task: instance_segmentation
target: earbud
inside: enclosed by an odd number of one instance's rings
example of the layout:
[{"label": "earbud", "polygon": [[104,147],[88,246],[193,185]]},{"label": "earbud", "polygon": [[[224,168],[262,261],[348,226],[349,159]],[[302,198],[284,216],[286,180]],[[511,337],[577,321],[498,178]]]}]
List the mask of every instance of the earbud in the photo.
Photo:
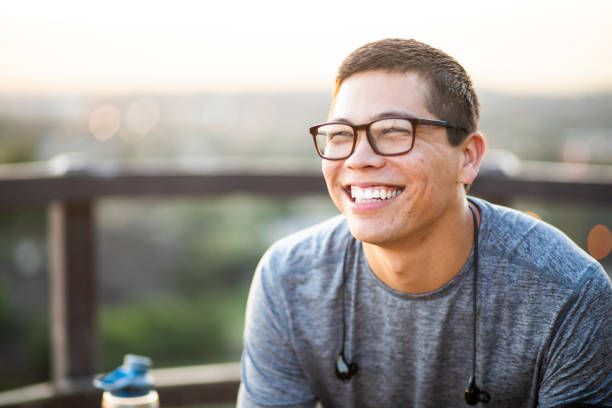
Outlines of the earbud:
[{"label": "earbud", "polygon": [[469,379],[465,393],[465,399],[468,405],[475,405],[480,402],[484,403],[488,403],[490,401],[491,397],[489,393],[485,391],[481,391],[475,384],[475,380],[473,374]]},{"label": "earbud", "polygon": [[341,351],[337,358],[335,369],[337,377],[341,380],[346,383],[350,381],[351,377],[357,373],[358,369],[358,365],[355,363],[347,363],[343,354]]}]

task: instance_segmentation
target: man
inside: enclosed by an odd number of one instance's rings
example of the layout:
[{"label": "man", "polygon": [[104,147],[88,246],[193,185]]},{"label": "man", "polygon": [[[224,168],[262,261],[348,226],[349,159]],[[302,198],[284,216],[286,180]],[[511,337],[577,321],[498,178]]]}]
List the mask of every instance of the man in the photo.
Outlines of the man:
[{"label": "man", "polygon": [[446,407],[489,402],[496,407],[612,406],[612,284],[600,265],[556,229],[527,215],[466,196],[467,188],[476,177],[485,149],[484,137],[478,130],[479,104],[468,75],[458,63],[443,52],[413,40],[387,39],[362,46],[346,58],[339,69],[329,121],[311,129],[330,196],[343,215],[279,241],[266,253],[256,271],[248,301],[239,406],[313,407],[318,400],[324,407]]}]

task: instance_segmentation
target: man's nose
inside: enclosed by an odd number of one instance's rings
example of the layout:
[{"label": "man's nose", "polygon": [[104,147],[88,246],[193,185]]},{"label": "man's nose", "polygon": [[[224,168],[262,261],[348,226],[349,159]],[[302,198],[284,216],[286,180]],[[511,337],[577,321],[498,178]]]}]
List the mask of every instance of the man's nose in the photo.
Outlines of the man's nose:
[{"label": "man's nose", "polygon": [[345,163],[347,167],[354,168],[381,167],[384,163],[384,157],[375,152],[369,142],[365,130],[360,130],[357,134],[357,139],[354,151],[353,151],[352,155],[347,158]]}]

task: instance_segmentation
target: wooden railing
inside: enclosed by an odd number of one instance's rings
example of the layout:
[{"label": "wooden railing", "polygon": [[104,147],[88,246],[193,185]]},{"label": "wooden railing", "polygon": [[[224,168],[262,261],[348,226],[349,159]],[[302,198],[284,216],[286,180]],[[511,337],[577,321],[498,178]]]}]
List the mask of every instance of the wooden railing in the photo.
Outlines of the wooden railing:
[{"label": "wooden railing", "polygon": [[[46,204],[48,208],[48,231],[50,255],[51,365],[51,382],[0,393],[0,407],[99,407],[100,394],[91,387],[91,379],[96,370],[97,312],[95,259],[96,255],[96,200],[109,196],[132,197],[156,196],[160,197],[187,196],[241,192],[256,194],[294,196],[316,193],[325,194],[325,185],[315,162],[296,159],[270,160],[225,159],[193,161],[163,161],[99,162],[87,163],[60,159],[55,162],[8,165],[0,166],[0,208]],[[496,202],[509,204],[516,198],[525,197],[559,201],[580,201],[588,203],[612,203],[612,166],[592,166],[549,163],[524,162],[514,164],[508,171],[503,163],[487,163],[471,189],[471,194]],[[234,402],[239,382],[239,366],[233,363],[224,365],[214,365],[153,370],[163,406],[181,406],[206,403]]]}]

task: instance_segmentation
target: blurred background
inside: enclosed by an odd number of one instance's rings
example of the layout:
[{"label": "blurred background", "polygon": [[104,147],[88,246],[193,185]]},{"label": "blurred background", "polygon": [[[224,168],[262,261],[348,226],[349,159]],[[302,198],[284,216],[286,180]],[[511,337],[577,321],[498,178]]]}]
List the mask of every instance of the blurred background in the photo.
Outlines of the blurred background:
[{"label": "blurred background", "polygon": [[[415,38],[453,55],[469,71],[482,102],[481,128],[487,135],[490,150],[505,150],[517,162],[546,161],[567,163],[575,169],[604,169],[612,163],[612,1],[486,1],[377,2],[361,5],[357,2],[205,1],[122,1],[89,2],[59,1],[4,1],[0,2],[0,165],[5,169],[18,163],[43,162],[56,171],[93,162],[188,163],[247,159],[288,159],[314,170],[320,165],[306,127],[326,119],[336,68],[348,53],[367,42],[387,37]],[[96,201],[98,320],[98,370],[112,370],[128,352],[151,356],[157,368],[240,360],[244,308],[251,276],[261,254],[276,239],[338,213],[324,194],[305,194],[290,199],[233,193],[179,198],[104,198]],[[0,391],[50,379],[49,270],[46,205],[22,205],[0,208]],[[520,210],[530,211],[564,231],[585,250],[596,225],[596,254],[609,274],[612,269],[611,203],[569,203],[523,199],[511,203]]]}]

